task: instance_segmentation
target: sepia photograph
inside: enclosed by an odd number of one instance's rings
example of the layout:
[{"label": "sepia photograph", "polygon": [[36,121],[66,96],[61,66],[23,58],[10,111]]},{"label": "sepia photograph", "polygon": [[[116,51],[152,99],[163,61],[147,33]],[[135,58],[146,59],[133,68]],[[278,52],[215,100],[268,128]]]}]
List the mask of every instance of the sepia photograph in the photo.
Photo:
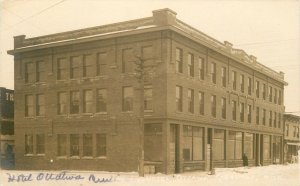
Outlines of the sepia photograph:
[{"label": "sepia photograph", "polygon": [[109,185],[113,186],[152,185],[164,185],[251,186],[300,186],[300,135],[300,0],[222,0],[44,0],[0,0],[0,186],[28,186],[37,185],[54,186],[58,185],[77,186]]}]

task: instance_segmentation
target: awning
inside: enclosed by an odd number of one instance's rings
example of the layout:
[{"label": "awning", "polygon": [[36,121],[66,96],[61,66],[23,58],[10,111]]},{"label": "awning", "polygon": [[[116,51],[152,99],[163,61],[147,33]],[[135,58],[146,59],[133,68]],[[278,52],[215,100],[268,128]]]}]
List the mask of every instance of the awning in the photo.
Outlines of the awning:
[{"label": "awning", "polygon": [[300,146],[300,143],[296,143],[288,142],[287,145],[291,145]]}]

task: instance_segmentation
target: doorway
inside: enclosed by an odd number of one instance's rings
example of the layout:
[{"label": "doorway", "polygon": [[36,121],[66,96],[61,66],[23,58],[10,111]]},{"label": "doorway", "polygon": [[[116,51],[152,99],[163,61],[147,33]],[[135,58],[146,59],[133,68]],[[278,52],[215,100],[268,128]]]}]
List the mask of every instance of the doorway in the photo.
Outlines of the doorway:
[{"label": "doorway", "polygon": [[170,127],[170,141],[169,145],[170,153],[170,167],[171,173],[178,173],[180,172],[179,161],[179,125],[177,124],[171,124]]}]

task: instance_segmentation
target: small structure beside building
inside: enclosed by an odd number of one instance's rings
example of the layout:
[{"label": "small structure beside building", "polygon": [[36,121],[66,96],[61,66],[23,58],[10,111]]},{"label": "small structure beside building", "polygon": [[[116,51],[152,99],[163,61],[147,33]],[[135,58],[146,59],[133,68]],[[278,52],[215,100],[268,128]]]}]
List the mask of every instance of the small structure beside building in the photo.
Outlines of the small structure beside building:
[{"label": "small structure beside building", "polygon": [[285,162],[291,163],[295,163],[298,162],[298,152],[300,149],[300,137],[299,133],[300,123],[300,116],[298,116],[290,114],[285,114],[284,117],[285,124],[284,139],[284,154]]},{"label": "small structure beside building", "polygon": [[0,160],[1,170],[2,168],[6,169],[10,169],[14,167],[14,91],[6,88],[0,87]]}]

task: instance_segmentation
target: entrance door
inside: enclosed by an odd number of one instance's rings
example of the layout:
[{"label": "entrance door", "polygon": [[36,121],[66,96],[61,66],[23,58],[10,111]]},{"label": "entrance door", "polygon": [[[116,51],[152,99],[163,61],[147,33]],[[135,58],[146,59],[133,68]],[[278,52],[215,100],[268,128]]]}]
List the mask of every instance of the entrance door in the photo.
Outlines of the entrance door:
[{"label": "entrance door", "polygon": [[207,166],[206,170],[208,171],[212,169],[212,130],[213,129],[209,128],[207,130],[207,142],[206,161]]},{"label": "entrance door", "polygon": [[170,141],[169,145],[170,153],[170,172],[173,173],[178,173],[180,172],[179,161],[179,125],[175,124],[171,124],[170,127]]}]

